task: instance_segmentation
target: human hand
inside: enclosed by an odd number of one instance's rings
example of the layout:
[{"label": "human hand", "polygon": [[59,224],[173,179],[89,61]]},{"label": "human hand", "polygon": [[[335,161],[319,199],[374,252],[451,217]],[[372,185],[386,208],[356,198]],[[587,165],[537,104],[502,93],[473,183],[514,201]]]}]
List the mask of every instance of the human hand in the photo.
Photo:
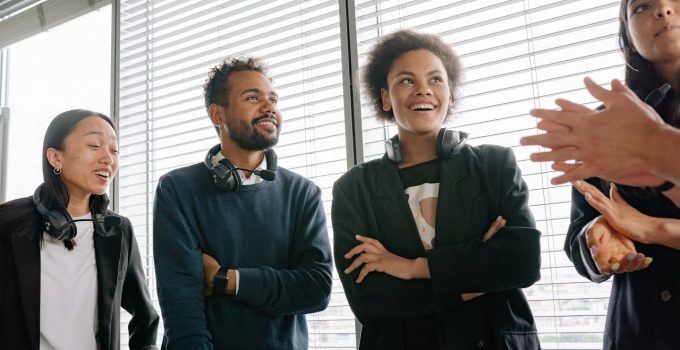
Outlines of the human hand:
[{"label": "human hand", "polygon": [[212,294],[212,282],[220,267],[219,263],[211,256],[206,254],[202,254],[203,265],[204,269],[204,295],[208,296]]},{"label": "human hand", "polygon": [[653,218],[640,212],[626,202],[619,193],[615,184],[611,183],[610,194],[610,199],[596,188],[590,184],[584,181],[575,181],[571,183],[579,192],[583,194],[587,202],[602,215],[602,216],[613,229],[634,241],[640,242],[646,244],[653,244],[654,227],[653,222]]},{"label": "human hand", "polygon": [[506,221],[502,216],[498,216],[494,221],[486,232],[482,237],[483,241],[486,241],[490,239],[501,229],[505,226],[507,222]]},{"label": "human hand", "polygon": [[589,228],[586,233],[586,239],[587,245],[596,264],[601,272],[606,274],[617,273],[632,272],[646,268],[652,262],[652,258],[646,258],[643,254],[637,253],[633,242],[627,237],[613,229],[601,215],[595,221]]},{"label": "human hand", "polygon": [[[654,187],[660,185],[664,182],[664,179],[648,171],[637,172],[622,176],[616,176],[616,180],[606,179],[622,184],[639,187]],[[553,162],[551,166],[553,170],[563,172],[565,175],[579,170],[579,169],[583,164],[579,162],[575,163],[557,162]],[[561,177],[557,177],[553,180],[559,179],[560,183],[562,182]]]},{"label": "human hand", "polygon": [[461,297],[464,302],[466,302],[474,299],[485,294],[486,293],[481,292],[479,293],[465,293],[461,294]]},{"label": "human hand", "polygon": [[[612,91],[604,89],[586,77],[585,83],[588,90],[593,96],[604,103],[605,109],[601,111],[595,111],[569,101],[560,99],[556,101],[561,110],[534,109],[529,113],[542,120],[536,126],[547,133],[521,138],[520,143],[524,145],[537,145],[552,149],[546,152],[538,152],[531,155],[532,161],[547,161],[562,162],[556,169],[565,172],[551,181],[554,185],[595,176],[620,183],[641,186],[655,186],[662,183],[663,179],[650,175],[645,146],[654,138],[654,134],[660,130],[663,122],[656,112],[642,101],[629,89],[617,80],[612,80]],[[563,163],[575,159],[575,164]]]},{"label": "human hand", "polygon": [[401,279],[408,280],[416,277],[414,271],[415,260],[406,259],[398,256],[388,251],[378,240],[356,234],[355,238],[362,243],[354,247],[344,255],[345,259],[351,259],[357,256],[350,266],[344,270],[344,274],[350,274],[356,269],[363,265],[356,280],[356,283],[361,283],[369,273],[376,271],[385,273]]}]

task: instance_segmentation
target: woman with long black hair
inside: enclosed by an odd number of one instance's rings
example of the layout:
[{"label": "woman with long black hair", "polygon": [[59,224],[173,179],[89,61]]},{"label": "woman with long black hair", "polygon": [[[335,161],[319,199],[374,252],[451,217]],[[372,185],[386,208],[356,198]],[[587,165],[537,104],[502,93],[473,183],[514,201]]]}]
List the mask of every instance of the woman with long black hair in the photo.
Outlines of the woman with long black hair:
[{"label": "woman with long black hair", "polygon": [[[538,125],[549,133],[525,138],[522,143],[545,145],[553,150],[533,155],[532,159],[557,161],[552,168],[566,172],[557,181],[595,172],[605,177],[573,182],[571,223],[565,243],[565,251],[581,275],[595,282],[602,282],[614,276],[604,333],[604,349],[680,349],[680,229],[680,187],[671,181],[675,178],[667,168],[678,164],[668,164],[664,167],[644,167],[645,161],[634,161],[641,152],[648,158],[658,157],[654,152],[678,153],[678,149],[659,149],[655,136],[667,138],[680,126],[680,2],[665,0],[621,0],[619,41],[626,63],[625,72],[626,86],[617,80],[612,81],[612,91],[607,91],[587,79],[586,86],[592,95],[604,102],[602,110],[595,111],[566,100],[557,100],[560,111],[536,110],[531,114],[543,119]],[[597,131],[608,139],[601,142],[596,134],[575,145],[565,142],[574,129]],[[618,134],[606,126],[616,123],[618,117],[619,122],[641,127]],[[613,147],[613,138],[625,139],[628,134],[647,133],[646,138],[634,137],[623,147]],[[628,154],[627,169],[609,165],[619,159],[625,159]],[[600,159],[587,156],[600,153]],[[565,163],[572,158],[578,162]],[[615,154],[613,161],[608,154]]]},{"label": "woman with long black hair", "polygon": [[43,145],[42,162],[44,183],[37,188],[32,196],[18,199],[0,205],[0,311],[0,349],[101,349],[120,349],[120,310],[121,306],[133,315],[128,327],[130,349],[154,349],[159,318],[150,301],[137,244],[129,220],[108,210],[108,198],[105,193],[118,168],[118,152],[117,137],[111,120],[103,114],[84,110],[70,110],[55,117],[48,126]]}]

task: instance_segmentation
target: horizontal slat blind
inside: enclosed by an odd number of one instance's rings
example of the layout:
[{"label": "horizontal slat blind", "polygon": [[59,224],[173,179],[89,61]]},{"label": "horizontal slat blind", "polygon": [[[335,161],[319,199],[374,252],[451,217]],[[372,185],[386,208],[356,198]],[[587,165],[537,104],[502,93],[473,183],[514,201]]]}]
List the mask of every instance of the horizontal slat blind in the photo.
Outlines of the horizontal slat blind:
[{"label": "horizontal slat blind", "polygon": [[[152,253],[152,235],[153,197],[159,177],[172,169],[202,161],[207,149],[219,142],[203,105],[202,86],[210,69],[225,57],[246,55],[259,57],[269,64],[284,121],[279,143],[275,148],[281,165],[313,180],[321,189],[330,231],[330,205],[332,184],[346,169],[339,14],[337,0],[218,1],[208,0],[156,1],[122,0],[121,5],[120,62],[120,133],[121,163],[119,188],[121,212],[133,221],[142,252],[152,295],[156,301],[155,281]],[[355,345],[354,318],[347,305],[340,283],[336,279],[330,305],[326,311],[308,316],[311,349],[351,348]]]}]

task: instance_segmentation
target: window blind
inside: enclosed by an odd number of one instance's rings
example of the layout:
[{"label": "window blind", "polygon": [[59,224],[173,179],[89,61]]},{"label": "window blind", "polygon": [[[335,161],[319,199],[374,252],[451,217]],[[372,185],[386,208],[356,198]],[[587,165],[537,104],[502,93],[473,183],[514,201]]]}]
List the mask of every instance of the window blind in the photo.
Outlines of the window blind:
[{"label": "window blind", "polygon": [[[527,155],[538,149],[518,146],[519,137],[536,132],[534,119],[528,116],[529,108],[552,107],[557,96],[581,102],[595,103],[582,87],[582,77],[588,75],[601,83],[622,75],[622,62],[616,44],[618,0],[483,0],[437,1],[394,0],[316,1],[294,0],[264,1],[167,0],[163,1],[122,0],[120,4],[119,114],[121,155],[118,189],[120,212],[131,218],[137,232],[152,295],[156,298],[151,242],[153,197],[158,178],[169,170],[201,161],[205,151],[217,141],[203,106],[202,85],[209,69],[227,55],[255,55],[269,62],[285,122],[277,150],[281,165],[312,179],[322,188],[325,210],[330,215],[331,185],[353,162],[374,159],[384,153],[384,140],[396,132],[396,128],[377,122],[365,101],[348,106],[363,116],[355,136],[345,120],[352,115],[343,96],[342,57],[358,56],[358,66],[363,65],[364,57],[379,36],[404,27],[441,36],[461,56],[464,78],[451,127],[471,132],[471,144],[492,143],[512,147],[531,191],[531,207],[541,231],[542,280],[525,291],[536,317],[543,349],[600,349],[610,285],[592,283],[577,275],[562,249],[569,220],[570,187],[548,185],[553,174],[547,166],[530,162]],[[355,348],[354,319],[336,278],[331,303],[326,311],[309,316],[311,348]],[[350,23],[349,44],[342,45],[342,20]],[[357,159],[348,159],[346,147],[356,149]],[[345,139],[358,140],[358,144],[348,144]],[[356,63],[350,69],[356,74]]]},{"label": "window blind", "polygon": [[[536,132],[536,120],[527,114],[531,108],[553,108],[555,97],[564,97],[583,103],[594,103],[583,87],[582,78],[588,76],[601,83],[623,75],[623,62],[616,43],[619,1],[607,0],[481,0],[475,1],[355,0],[358,54],[361,65],[379,36],[401,29],[409,28],[421,32],[440,35],[460,56],[463,69],[463,84],[455,103],[456,113],[449,127],[470,132],[472,145],[485,143],[498,144],[512,148],[530,190],[530,206],[541,232],[542,279],[525,291],[535,317],[543,349],[601,349],[610,283],[594,284],[578,275],[562,249],[569,222],[571,190],[569,186],[551,186],[549,180],[554,175],[548,165],[533,163],[527,157],[538,148],[519,147],[519,137]],[[367,161],[379,157],[384,153],[384,140],[396,134],[396,128],[376,121],[369,105],[362,102],[363,150]]]},{"label": "window blind", "polygon": [[[280,165],[311,179],[322,189],[322,197],[330,231],[331,185],[347,168],[343,98],[340,28],[338,0],[219,1],[195,0],[175,0],[157,1],[121,0],[120,7],[119,129],[121,162],[118,189],[120,212],[130,218],[134,226],[148,277],[151,295],[157,300],[153,265],[152,236],[153,197],[159,177],[172,169],[202,161],[206,151],[219,141],[203,107],[202,86],[210,69],[227,56],[256,56],[267,62],[278,94],[283,123],[279,144],[275,147]],[[310,349],[354,348],[354,316],[348,308],[340,283],[335,279],[330,306],[325,311],[308,316]]]}]

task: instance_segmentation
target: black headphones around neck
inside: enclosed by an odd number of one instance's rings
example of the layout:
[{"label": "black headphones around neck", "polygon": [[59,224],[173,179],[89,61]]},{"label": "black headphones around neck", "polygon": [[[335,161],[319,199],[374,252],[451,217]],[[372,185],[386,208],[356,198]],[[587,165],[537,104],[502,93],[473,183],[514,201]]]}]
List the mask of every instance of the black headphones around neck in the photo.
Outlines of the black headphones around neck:
[{"label": "black headphones around neck", "polygon": [[[238,189],[241,185],[241,178],[237,170],[243,170],[252,172],[259,175],[261,171],[237,168],[226,158],[221,160],[215,165],[212,164],[212,159],[217,153],[221,151],[221,144],[217,144],[210,149],[207,153],[204,160],[204,164],[209,170],[216,186],[223,191],[232,191]],[[270,176],[262,175],[261,176],[264,180],[271,181],[274,177],[274,172],[277,168],[277,156],[273,149],[270,148],[265,150],[265,156],[267,163],[267,170]]]},{"label": "black headphones around neck", "polygon": [[75,222],[80,221],[91,221],[103,223],[110,225],[120,225],[121,220],[114,216],[105,216],[104,214],[109,203],[109,197],[105,194],[101,195],[103,201],[102,206],[102,213],[97,213],[93,219],[83,219],[74,221],[69,213],[64,209],[47,209],[41,200],[41,192],[44,185],[40,185],[36,189],[33,195],[33,202],[38,212],[42,217],[43,225],[45,232],[56,239],[61,241],[74,239],[77,233]]},{"label": "black headphones around neck", "polygon": [[[438,133],[436,143],[436,151],[438,159],[447,159],[461,150],[464,146],[468,137],[468,133],[445,128],[441,128]],[[391,139],[385,141],[386,152],[389,159],[398,164],[403,162],[403,155],[401,151],[401,146],[398,139],[398,135],[394,135]]]}]

